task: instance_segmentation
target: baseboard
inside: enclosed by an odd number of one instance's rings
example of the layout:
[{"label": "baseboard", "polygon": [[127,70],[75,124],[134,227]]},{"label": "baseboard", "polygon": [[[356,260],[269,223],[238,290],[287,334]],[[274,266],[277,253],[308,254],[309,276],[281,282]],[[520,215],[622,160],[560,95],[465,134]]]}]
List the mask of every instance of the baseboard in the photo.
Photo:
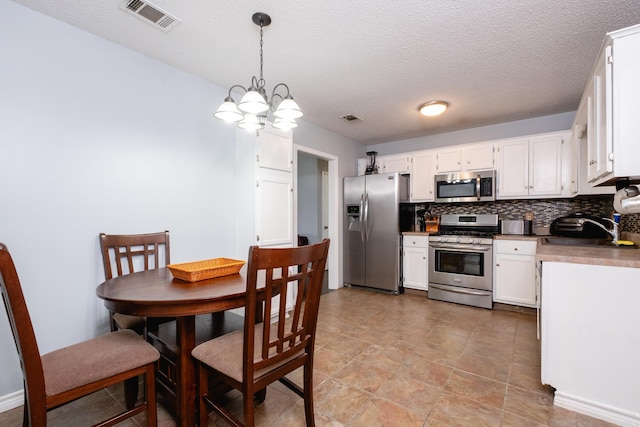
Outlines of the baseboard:
[{"label": "baseboard", "polygon": [[0,396],[0,413],[10,410],[23,405],[24,403],[24,393],[23,389],[18,391],[14,392],[4,396]]},{"label": "baseboard", "polygon": [[640,426],[640,417],[638,414],[616,408],[598,403],[587,401],[587,400],[556,391],[554,399],[554,405],[596,418],[624,427],[636,427]]}]

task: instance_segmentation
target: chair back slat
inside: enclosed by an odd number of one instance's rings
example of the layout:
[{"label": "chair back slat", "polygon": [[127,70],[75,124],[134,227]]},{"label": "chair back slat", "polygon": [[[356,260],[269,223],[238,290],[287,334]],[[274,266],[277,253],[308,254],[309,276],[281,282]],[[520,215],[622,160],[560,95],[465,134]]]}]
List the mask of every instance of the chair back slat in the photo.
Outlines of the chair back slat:
[{"label": "chair back slat", "polygon": [[[125,235],[108,235],[104,233],[100,233],[100,242],[106,280],[114,278],[114,265],[117,276],[120,276],[138,271],[154,269],[165,266],[170,263],[170,250],[169,231],[156,233]],[[160,255],[164,247],[164,254],[163,263],[160,262]]]},{"label": "chair back slat", "polygon": [[[326,239],[319,244],[294,248],[260,248],[256,246],[250,248],[247,275],[247,295],[245,317],[244,359],[243,363],[245,378],[252,378],[254,372],[270,367],[298,354],[311,353],[312,349],[324,272],[330,242]],[[264,313],[264,322],[260,342],[255,342],[253,330],[261,320],[255,314],[260,312]],[[298,291],[292,310],[288,313],[286,297],[291,287]],[[264,299],[258,301],[256,288],[264,283]],[[272,297],[278,295],[277,303]],[[264,281],[257,279],[264,277]]]},{"label": "chair back slat", "polygon": [[[34,409],[33,413],[41,413],[46,414],[44,403],[45,390],[44,375],[41,358],[32,324],[24,296],[16,269],[11,256],[6,246],[0,242],[0,289],[18,353],[25,382],[25,392],[26,404]],[[30,420],[31,425],[40,425],[37,420]],[[34,407],[38,405],[42,407]]]}]

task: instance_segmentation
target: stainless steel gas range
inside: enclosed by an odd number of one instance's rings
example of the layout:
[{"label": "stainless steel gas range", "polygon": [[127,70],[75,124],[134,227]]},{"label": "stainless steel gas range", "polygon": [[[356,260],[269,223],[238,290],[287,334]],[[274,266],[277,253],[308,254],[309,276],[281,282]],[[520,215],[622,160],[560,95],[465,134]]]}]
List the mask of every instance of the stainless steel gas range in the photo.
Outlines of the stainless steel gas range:
[{"label": "stainless steel gas range", "polygon": [[455,214],[440,216],[440,232],[429,236],[429,273],[428,298],[438,300],[492,309],[493,305],[493,235],[498,233],[499,227],[498,214]]}]

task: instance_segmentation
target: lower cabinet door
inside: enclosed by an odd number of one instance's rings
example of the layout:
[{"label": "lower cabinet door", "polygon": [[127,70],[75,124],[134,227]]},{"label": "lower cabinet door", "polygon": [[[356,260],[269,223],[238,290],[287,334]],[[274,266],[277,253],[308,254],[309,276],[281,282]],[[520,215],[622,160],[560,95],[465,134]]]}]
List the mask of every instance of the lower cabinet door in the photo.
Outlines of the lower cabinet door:
[{"label": "lower cabinet door", "polygon": [[403,287],[408,288],[422,290],[427,290],[428,279],[427,276],[427,247],[407,247],[405,246],[403,250]]},{"label": "lower cabinet door", "polygon": [[499,302],[524,306],[529,307],[536,307],[536,288],[535,279],[536,275],[535,262],[535,257],[527,255],[495,254],[495,260],[494,293],[494,301]]}]

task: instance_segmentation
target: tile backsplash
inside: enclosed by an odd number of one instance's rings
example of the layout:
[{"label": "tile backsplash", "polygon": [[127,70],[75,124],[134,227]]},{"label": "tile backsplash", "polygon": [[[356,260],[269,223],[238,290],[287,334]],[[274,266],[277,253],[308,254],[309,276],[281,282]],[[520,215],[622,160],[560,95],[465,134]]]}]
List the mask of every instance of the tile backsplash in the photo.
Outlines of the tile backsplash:
[{"label": "tile backsplash", "polygon": [[[505,200],[491,202],[443,204],[435,203],[424,204],[425,208],[433,215],[470,213],[485,214],[498,214],[500,219],[524,219],[526,212],[533,212],[534,216],[533,222],[535,227],[549,226],[554,219],[568,214],[580,212],[587,215],[612,218],[613,210],[613,195],[605,196],[587,196],[568,199]],[[620,229],[627,232],[640,233],[640,214],[622,215]]]}]

